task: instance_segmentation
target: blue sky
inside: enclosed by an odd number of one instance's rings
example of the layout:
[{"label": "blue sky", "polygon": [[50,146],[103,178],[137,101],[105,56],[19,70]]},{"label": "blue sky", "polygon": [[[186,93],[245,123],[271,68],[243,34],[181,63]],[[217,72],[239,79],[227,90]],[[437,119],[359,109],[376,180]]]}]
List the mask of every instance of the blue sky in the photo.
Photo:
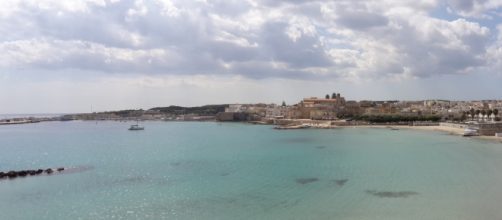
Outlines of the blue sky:
[{"label": "blue sky", "polygon": [[367,99],[401,99],[414,100],[434,98],[459,100],[482,99],[502,99],[502,0],[427,0],[421,1],[407,0],[313,1],[291,0],[195,0],[191,1],[171,0],[78,0],[70,1],[48,0],[0,1],[0,106],[0,113],[90,112],[91,106],[97,111],[176,105],[190,106],[221,103],[279,102],[295,103],[304,97],[340,92],[348,99],[360,100]]}]

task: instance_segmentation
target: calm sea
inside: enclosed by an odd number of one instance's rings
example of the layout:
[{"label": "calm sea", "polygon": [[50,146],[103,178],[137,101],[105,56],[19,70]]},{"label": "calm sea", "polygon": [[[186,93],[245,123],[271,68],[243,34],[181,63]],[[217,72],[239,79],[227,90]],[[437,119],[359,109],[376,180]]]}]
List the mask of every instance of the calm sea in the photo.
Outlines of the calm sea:
[{"label": "calm sea", "polygon": [[21,219],[191,219],[356,219],[360,220],[423,219],[457,220],[462,219],[502,219],[502,144],[493,143],[424,131],[354,128],[323,130],[273,130],[270,126],[250,125],[237,123],[147,122],[145,131],[128,131],[129,124],[118,122],[50,122],[24,125],[0,126],[0,170],[43,168],[50,167],[74,167],[74,171],[57,175],[20,178],[0,181],[0,219],[12,220]]}]

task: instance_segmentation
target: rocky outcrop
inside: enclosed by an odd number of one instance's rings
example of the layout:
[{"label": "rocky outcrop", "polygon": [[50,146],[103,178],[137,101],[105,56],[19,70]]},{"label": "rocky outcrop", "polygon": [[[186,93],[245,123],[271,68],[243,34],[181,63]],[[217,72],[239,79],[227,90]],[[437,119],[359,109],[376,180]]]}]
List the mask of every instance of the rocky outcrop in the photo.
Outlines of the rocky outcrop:
[{"label": "rocky outcrop", "polygon": [[43,170],[45,169],[29,170],[22,170],[16,171],[12,170],[7,172],[0,172],[0,180],[7,179],[12,179],[20,177],[33,176],[35,176],[45,174],[49,175],[55,173],[53,172],[57,172],[59,173],[64,171],[65,169],[64,167],[60,167],[56,169],[50,168]]}]

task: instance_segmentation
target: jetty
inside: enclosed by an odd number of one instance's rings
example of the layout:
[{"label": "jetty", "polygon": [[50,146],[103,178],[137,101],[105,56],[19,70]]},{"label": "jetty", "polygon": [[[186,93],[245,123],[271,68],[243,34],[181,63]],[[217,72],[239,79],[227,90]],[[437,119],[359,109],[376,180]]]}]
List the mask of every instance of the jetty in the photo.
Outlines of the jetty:
[{"label": "jetty", "polygon": [[36,123],[40,122],[40,120],[26,119],[6,119],[4,120],[0,120],[0,125],[10,125],[21,124]]},{"label": "jetty", "polygon": [[64,166],[59,168],[49,168],[45,169],[29,170],[20,170],[16,171],[12,170],[11,171],[3,172],[0,171],[0,180],[9,179],[14,179],[20,177],[35,176],[44,174],[49,175],[50,175],[56,172],[59,173],[64,171],[65,170]]},{"label": "jetty", "polygon": [[311,126],[310,125],[302,124],[300,125],[289,125],[277,126],[273,128],[276,129],[281,130],[292,129],[304,129],[311,128]]}]

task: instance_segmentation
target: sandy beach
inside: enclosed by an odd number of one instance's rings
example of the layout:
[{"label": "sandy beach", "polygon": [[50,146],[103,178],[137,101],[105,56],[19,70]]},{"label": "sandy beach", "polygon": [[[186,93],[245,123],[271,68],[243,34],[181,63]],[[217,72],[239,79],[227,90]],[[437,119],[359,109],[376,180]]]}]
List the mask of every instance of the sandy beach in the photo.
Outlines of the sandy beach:
[{"label": "sandy beach", "polygon": [[[379,128],[391,128],[406,129],[410,129],[428,131],[445,132],[451,134],[451,135],[462,136],[464,132],[464,129],[444,126],[417,126],[397,125],[393,125],[389,126],[385,125],[359,125],[357,126],[345,126],[348,127],[358,127]],[[502,143],[502,137],[490,136],[472,136],[468,138],[471,138],[494,141]],[[344,126],[339,126],[342,127]]]}]

